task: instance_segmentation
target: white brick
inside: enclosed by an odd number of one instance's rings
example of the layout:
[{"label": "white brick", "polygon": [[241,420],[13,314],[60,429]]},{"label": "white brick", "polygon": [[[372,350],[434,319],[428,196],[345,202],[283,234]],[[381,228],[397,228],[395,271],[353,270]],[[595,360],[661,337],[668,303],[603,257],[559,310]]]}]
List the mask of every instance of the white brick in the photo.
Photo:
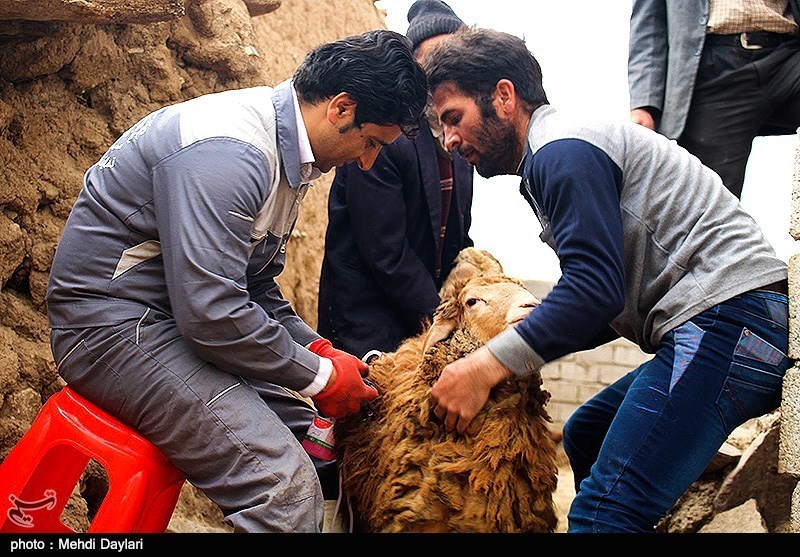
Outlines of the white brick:
[{"label": "white brick", "polygon": [[651,359],[652,359],[653,355],[645,353],[635,345],[631,344],[627,345],[614,346],[614,354],[613,363],[630,366],[632,369],[639,366],[642,363]]},{"label": "white brick", "polygon": [[584,352],[583,356],[586,361],[610,363],[614,363],[614,348],[612,344],[605,344],[588,351]]},{"label": "white brick", "polygon": [[798,417],[800,413],[800,367],[796,364],[787,370],[783,383],[781,411],[784,418],[781,424],[778,460],[778,468],[781,473],[787,473],[797,477],[800,473],[800,421]]},{"label": "white brick", "polygon": [[588,366],[575,363],[566,363],[560,364],[561,370],[561,376],[563,380],[571,380],[583,382],[596,382],[598,379],[598,369],[593,369],[593,366]]},{"label": "white brick", "polygon": [[[800,240],[800,142],[798,142],[795,152],[792,190],[791,195],[791,210],[789,228],[790,235],[796,240]],[[800,128],[798,128],[798,134],[800,137]]]},{"label": "white brick", "polygon": [[553,420],[554,423],[563,425],[571,415],[577,407],[575,404],[570,404],[555,402],[551,401],[545,408]]},{"label": "white brick", "polygon": [[[788,264],[789,304],[789,347],[788,356],[793,359],[800,359],[800,294],[800,262],[800,253],[790,256]],[[795,185],[797,195],[800,196],[800,181]],[[796,217],[800,220],[800,209],[796,213]],[[800,167],[797,172],[800,174]]]},{"label": "white brick", "polygon": [[540,372],[543,380],[554,380],[561,379],[561,371],[560,364],[556,363],[548,363],[541,368]]},{"label": "white brick", "polygon": [[621,365],[609,364],[604,364],[596,364],[592,366],[592,370],[596,375],[598,382],[604,385],[608,385],[614,382],[621,377],[632,370],[630,367]]},{"label": "white brick", "polygon": [[578,392],[578,397],[575,401],[580,404],[590,399],[596,394],[601,391],[604,385],[598,384],[585,384],[579,385]]},{"label": "white brick", "polygon": [[551,401],[567,402],[568,403],[573,404],[580,401],[579,397],[579,385],[573,382],[563,381],[552,381],[544,384],[544,388],[551,394]]}]

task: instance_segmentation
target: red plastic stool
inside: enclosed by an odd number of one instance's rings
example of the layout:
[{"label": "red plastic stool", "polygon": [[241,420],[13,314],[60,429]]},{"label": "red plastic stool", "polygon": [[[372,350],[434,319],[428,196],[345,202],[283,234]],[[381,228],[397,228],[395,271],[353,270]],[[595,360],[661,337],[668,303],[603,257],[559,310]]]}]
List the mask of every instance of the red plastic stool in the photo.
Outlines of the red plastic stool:
[{"label": "red plastic stool", "polygon": [[63,510],[91,457],[103,466],[108,476],[109,485],[107,494],[88,528],[87,533],[161,533],[165,531],[176,505],[185,478],[158,449],[133,429],[83,398],[68,386],[48,399],[29,429],[0,465],[0,532],[26,532],[70,533],[75,531],[60,521]]}]

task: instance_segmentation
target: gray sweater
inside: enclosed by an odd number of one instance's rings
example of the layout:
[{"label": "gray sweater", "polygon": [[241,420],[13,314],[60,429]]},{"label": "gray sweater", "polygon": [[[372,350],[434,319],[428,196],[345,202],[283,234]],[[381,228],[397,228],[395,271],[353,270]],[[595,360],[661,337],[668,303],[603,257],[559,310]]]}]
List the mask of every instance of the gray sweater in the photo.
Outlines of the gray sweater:
[{"label": "gray sweater", "polygon": [[528,151],[521,168],[523,189],[543,227],[542,238],[557,252],[562,270],[562,277],[541,304],[522,323],[491,340],[488,347],[511,371],[526,375],[545,363],[575,351],[588,349],[606,326],[653,354],[664,334],[697,314],[732,297],[786,278],[788,265],[777,257],[755,220],[741,208],[737,198],[723,187],[720,177],[674,141],[632,122],[574,122],[546,104],[533,113],[527,136]]}]

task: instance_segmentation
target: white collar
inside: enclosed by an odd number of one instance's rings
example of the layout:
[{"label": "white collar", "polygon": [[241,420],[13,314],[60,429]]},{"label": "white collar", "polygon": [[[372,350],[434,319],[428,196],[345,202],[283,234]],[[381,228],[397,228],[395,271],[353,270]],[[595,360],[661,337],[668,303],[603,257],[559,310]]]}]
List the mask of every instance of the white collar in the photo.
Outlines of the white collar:
[{"label": "white collar", "polygon": [[293,84],[291,89],[296,118],[297,124],[300,162],[300,176],[302,184],[318,179],[321,175],[321,171],[313,166],[315,159],[310,143],[304,121],[300,109],[297,95]]}]

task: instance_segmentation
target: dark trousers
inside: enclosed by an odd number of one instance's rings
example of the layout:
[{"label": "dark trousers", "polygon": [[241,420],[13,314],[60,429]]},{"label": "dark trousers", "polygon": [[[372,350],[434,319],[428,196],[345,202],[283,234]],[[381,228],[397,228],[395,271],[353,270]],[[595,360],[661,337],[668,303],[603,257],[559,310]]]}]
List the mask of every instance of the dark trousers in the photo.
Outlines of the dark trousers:
[{"label": "dark trousers", "polygon": [[795,134],[800,123],[800,38],[774,47],[749,50],[741,46],[708,44],[704,47],[685,128],[678,142],[721,176],[726,187],[740,199],[747,161],[750,154],[753,139],[757,136]]},{"label": "dark trousers", "polygon": [[[233,375],[201,359],[185,341],[171,316],[147,308],[140,318],[109,326],[78,329],[51,329],[51,348],[61,376],[77,392],[136,429],[160,449],[191,483],[216,503],[235,532],[319,532],[324,524],[324,497],[338,497],[338,470],[335,462],[326,462],[310,457],[301,445],[302,439],[315,414],[310,405],[282,387]],[[328,495],[323,488],[328,483]]]}]

